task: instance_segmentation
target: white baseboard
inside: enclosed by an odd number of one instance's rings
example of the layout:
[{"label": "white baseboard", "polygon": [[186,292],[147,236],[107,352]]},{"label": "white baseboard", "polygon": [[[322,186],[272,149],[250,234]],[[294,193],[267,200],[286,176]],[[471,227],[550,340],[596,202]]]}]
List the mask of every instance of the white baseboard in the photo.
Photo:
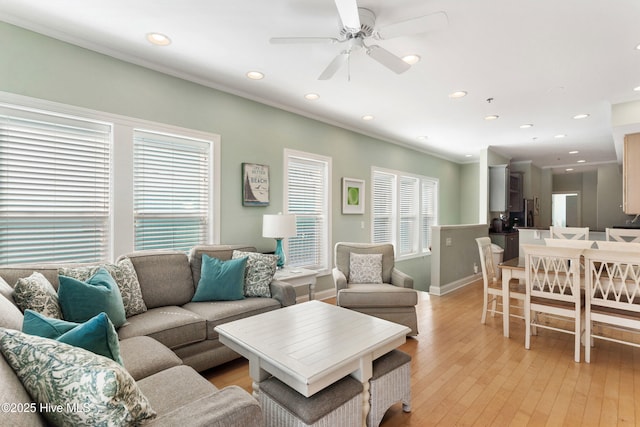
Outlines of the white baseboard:
[{"label": "white baseboard", "polygon": [[432,295],[441,296],[468,285],[482,278],[482,273],[478,273],[473,275],[462,278],[453,282],[448,283],[441,286],[436,286],[432,284],[429,288],[429,294]]}]

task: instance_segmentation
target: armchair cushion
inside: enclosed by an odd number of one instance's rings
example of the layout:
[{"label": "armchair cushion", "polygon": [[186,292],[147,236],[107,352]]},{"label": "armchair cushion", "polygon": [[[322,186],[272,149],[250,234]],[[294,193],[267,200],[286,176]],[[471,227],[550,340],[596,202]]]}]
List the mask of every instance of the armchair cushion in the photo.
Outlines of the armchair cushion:
[{"label": "armchair cushion", "polygon": [[412,307],[418,304],[416,290],[404,288],[388,284],[350,284],[349,287],[338,292],[337,299],[337,305],[343,307],[349,308],[366,307]]},{"label": "armchair cushion", "polygon": [[349,284],[358,284],[367,283],[369,284],[382,283],[382,254],[361,254],[353,252],[350,253],[349,276]]}]

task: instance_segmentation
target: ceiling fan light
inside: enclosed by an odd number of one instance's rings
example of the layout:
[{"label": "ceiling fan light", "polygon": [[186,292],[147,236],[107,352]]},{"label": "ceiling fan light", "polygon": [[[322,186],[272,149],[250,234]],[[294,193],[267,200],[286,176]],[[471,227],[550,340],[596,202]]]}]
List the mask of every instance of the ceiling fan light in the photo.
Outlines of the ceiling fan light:
[{"label": "ceiling fan light", "polygon": [[403,61],[411,65],[413,65],[417,63],[421,60],[421,57],[419,55],[415,54],[410,54],[403,57],[402,58]]}]

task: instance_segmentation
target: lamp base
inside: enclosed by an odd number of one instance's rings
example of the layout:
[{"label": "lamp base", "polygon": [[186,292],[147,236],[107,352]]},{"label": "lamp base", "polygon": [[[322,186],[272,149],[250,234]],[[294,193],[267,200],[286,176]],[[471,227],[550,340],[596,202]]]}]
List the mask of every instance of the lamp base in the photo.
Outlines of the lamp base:
[{"label": "lamp base", "polygon": [[275,239],[276,241],[276,248],[274,254],[278,256],[277,267],[278,268],[280,269],[284,267],[286,259],[284,251],[282,245],[282,239]]}]

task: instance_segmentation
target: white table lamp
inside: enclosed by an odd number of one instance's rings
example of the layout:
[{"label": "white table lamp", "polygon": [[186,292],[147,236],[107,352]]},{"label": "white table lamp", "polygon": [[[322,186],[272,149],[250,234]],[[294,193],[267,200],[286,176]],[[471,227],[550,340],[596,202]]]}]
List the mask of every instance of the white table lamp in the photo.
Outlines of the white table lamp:
[{"label": "white table lamp", "polygon": [[296,216],[291,214],[279,214],[275,215],[263,215],[263,237],[272,238],[276,239],[276,246],[275,253],[278,257],[277,267],[282,268],[285,264],[286,257],[282,245],[282,239],[289,237],[293,237],[297,235]]}]

